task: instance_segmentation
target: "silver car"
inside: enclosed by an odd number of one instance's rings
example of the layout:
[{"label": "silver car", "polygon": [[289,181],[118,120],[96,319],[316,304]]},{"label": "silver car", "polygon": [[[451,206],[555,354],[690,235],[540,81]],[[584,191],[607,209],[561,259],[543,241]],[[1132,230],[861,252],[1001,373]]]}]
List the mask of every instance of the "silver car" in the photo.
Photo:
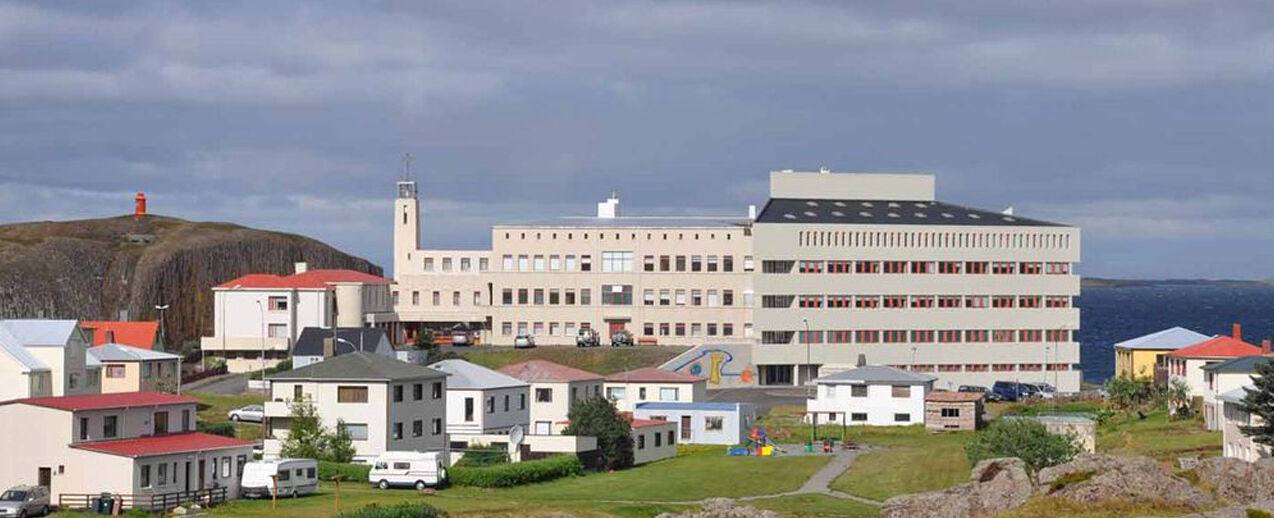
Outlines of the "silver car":
[{"label": "silver car", "polygon": [[229,411],[227,415],[230,420],[235,421],[245,421],[261,423],[264,417],[263,405],[248,405],[243,407]]},{"label": "silver car", "polygon": [[16,486],[0,494],[0,517],[15,517],[44,516],[49,514],[50,499],[48,489],[41,486]]}]

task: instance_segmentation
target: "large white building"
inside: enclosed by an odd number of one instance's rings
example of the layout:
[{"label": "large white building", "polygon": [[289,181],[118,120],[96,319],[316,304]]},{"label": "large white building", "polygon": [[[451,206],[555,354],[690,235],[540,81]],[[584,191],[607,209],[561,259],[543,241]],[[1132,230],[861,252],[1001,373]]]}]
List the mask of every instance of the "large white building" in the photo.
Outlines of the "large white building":
[{"label": "large white building", "polygon": [[532,334],[540,345],[573,344],[577,330],[586,327],[598,330],[605,342],[613,331],[627,329],[643,344],[696,346],[695,350],[664,367],[709,379],[713,386],[808,383],[817,376],[849,368],[860,354],[869,362],[935,374],[940,388],[1016,380],[1054,383],[1062,392],[1079,390],[1078,295],[1079,228],[936,201],[932,175],[811,173],[787,171],[771,172],[770,199],[758,215],[751,209],[747,217],[651,217],[623,215],[616,195],[598,204],[596,215],[493,227],[490,251],[421,250],[419,210],[415,181],[399,181],[394,217],[394,316],[387,321],[394,342],[408,341],[421,329],[449,332],[455,325],[468,326],[493,345],[511,345],[516,334]]},{"label": "large white building", "polygon": [[361,327],[385,321],[392,313],[389,285],[390,281],[381,277],[351,270],[309,269],[305,263],[296,263],[294,274],[283,276],[268,274],[248,274],[213,287],[214,319],[213,336],[201,338],[201,349],[206,356],[224,358],[231,372],[246,372],[272,366],[289,357],[292,348],[305,328]]},{"label": "large white building", "polygon": [[936,377],[885,366],[864,366],[815,379],[815,397],[807,400],[807,419],[812,419],[819,424],[889,426],[907,426],[924,422],[925,398],[932,389]]}]

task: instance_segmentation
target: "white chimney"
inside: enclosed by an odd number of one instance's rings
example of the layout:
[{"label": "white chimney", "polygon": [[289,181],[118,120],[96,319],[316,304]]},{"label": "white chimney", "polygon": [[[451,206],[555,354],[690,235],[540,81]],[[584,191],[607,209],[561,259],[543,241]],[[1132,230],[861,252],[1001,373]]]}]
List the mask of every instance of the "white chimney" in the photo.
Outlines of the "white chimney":
[{"label": "white chimney", "polygon": [[756,205],[752,204],[748,204],[748,216],[749,220],[755,221],[757,216]]},{"label": "white chimney", "polygon": [[294,265],[294,273],[299,274],[306,273],[308,267],[306,262],[295,262]]},{"label": "white chimney", "polygon": [[620,213],[619,206],[619,200],[616,191],[612,191],[606,201],[597,203],[597,217],[599,218],[612,219],[618,217]]}]

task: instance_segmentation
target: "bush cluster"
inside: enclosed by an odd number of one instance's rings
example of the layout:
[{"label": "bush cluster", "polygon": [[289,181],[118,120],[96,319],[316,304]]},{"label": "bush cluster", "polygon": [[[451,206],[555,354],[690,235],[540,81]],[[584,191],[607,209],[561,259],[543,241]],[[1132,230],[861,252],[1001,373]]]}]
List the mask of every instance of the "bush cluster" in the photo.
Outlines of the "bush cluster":
[{"label": "bush cluster", "polygon": [[341,512],[336,518],[433,518],[446,517],[447,513],[443,510],[434,507],[428,504],[419,502],[407,502],[393,505],[385,506],[374,504],[356,510]]},{"label": "bush cluster", "polygon": [[488,466],[507,463],[509,460],[506,448],[497,446],[471,446],[469,449],[465,450],[464,454],[456,464],[459,467],[477,467]]},{"label": "bush cluster", "polygon": [[196,425],[196,431],[233,438],[236,437],[235,427],[232,423],[226,422],[209,423],[200,421]]},{"label": "bush cluster", "polygon": [[488,488],[509,487],[552,480],[558,478],[583,475],[583,466],[577,457],[570,455],[561,455],[539,460],[483,467],[470,467],[454,466],[448,471],[451,484],[458,486],[484,487]]},{"label": "bush cluster", "polygon": [[371,466],[366,464],[354,464],[323,461],[318,461],[318,475],[321,481],[331,481],[335,480],[336,476],[340,476],[341,480],[347,482],[353,481],[364,482],[368,481],[368,476]]}]

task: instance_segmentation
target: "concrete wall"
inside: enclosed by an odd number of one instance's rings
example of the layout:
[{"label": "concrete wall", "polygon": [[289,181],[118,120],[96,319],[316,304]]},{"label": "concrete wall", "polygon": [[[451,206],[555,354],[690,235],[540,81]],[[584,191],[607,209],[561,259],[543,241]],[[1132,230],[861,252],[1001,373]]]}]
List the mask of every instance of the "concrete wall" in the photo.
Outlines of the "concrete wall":
[{"label": "concrete wall", "polygon": [[[606,381],[604,385],[603,394],[613,401],[619,411],[624,412],[632,411],[636,403],[651,401],[662,401],[693,402],[706,400],[706,380],[693,383],[659,383],[633,382],[629,383]],[[675,398],[664,398],[663,389],[676,389]],[[619,389],[624,393],[621,397]]]},{"label": "concrete wall", "polygon": [[661,369],[707,378],[707,388],[726,388],[755,386],[757,380],[757,370],[752,358],[752,353],[756,346],[752,344],[704,344],[695,347],[660,365]]},{"label": "concrete wall", "polygon": [[72,333],[66,344],[43,344],[26,346],[26,350],[50,368],[52,382],[51,395],[56,396],[100,393],[99,379],[90,379],[89,372],[85,366],[88,345],[81,333]]},{"label": "concrete wall", "polygon": [[[121,362],[103,362],[100,370],[101,388],[101,393],[112,393],[146,391],[158,391],[163,388],[175,391],[179,383],[178,372],[180,359],[172,360],[156,360]],[[123,368],[123,377],[109,377],[114,367]]]},{"label": "concrete wall", "polygon": [[[742,412],[731,410],[727,411],[688,409],[679,410],[665,409],[646,409],[638,407],[633,414],[635,418],[658,420],[665,420],[675,424],[678,442],[690,444],[709,444],[730,445],[741,444],[745,442],[755,422],[755,414],[750,405],[744,405]],[[723,427],[719,430],[707,430],[707,421],[709,417],[721,418]],[[684,417],[690,417],[691,429],[688,437],[682,434],[681,423]]]},{"label": "concrete wall", "polygon": [[1222,402],[1216,397],[1221,394],[1250,385],[1252,381],[1250,372],[1242,373],[1233,372],[1229,373],[1216,373],[1209,376],[1205,371],[1205,393],[1203,399],[1204,407],[1205,427],[1209,430],[1221,430]]},{"label": "concrete wall", "polygon": [[[816,397],[807,401],[807,412],[811,412],[819,424],[836,424],[886,426],[907,426],[922,423],[925,415],[924,398],[933,387],[930,385],[898,385],[907,388],[908,397],[893,397],[893,385],[883,384],[867,384],[867,397],[852,397],[852,384],[826,384],[820,383],[817,388]],[[853,413],[866,413],[867,420],[854,421]],[[905,421],[897,421],[894,414],[907,414],[909,418]]]},{"label": "concrete wall", "polygon": [[636,427],[632,428],[634,464],[642,464],[676,456],[677,450],[676,441],[670,441],[668,437],[675,437],[677,424],[670,422],[664,425]]}]

